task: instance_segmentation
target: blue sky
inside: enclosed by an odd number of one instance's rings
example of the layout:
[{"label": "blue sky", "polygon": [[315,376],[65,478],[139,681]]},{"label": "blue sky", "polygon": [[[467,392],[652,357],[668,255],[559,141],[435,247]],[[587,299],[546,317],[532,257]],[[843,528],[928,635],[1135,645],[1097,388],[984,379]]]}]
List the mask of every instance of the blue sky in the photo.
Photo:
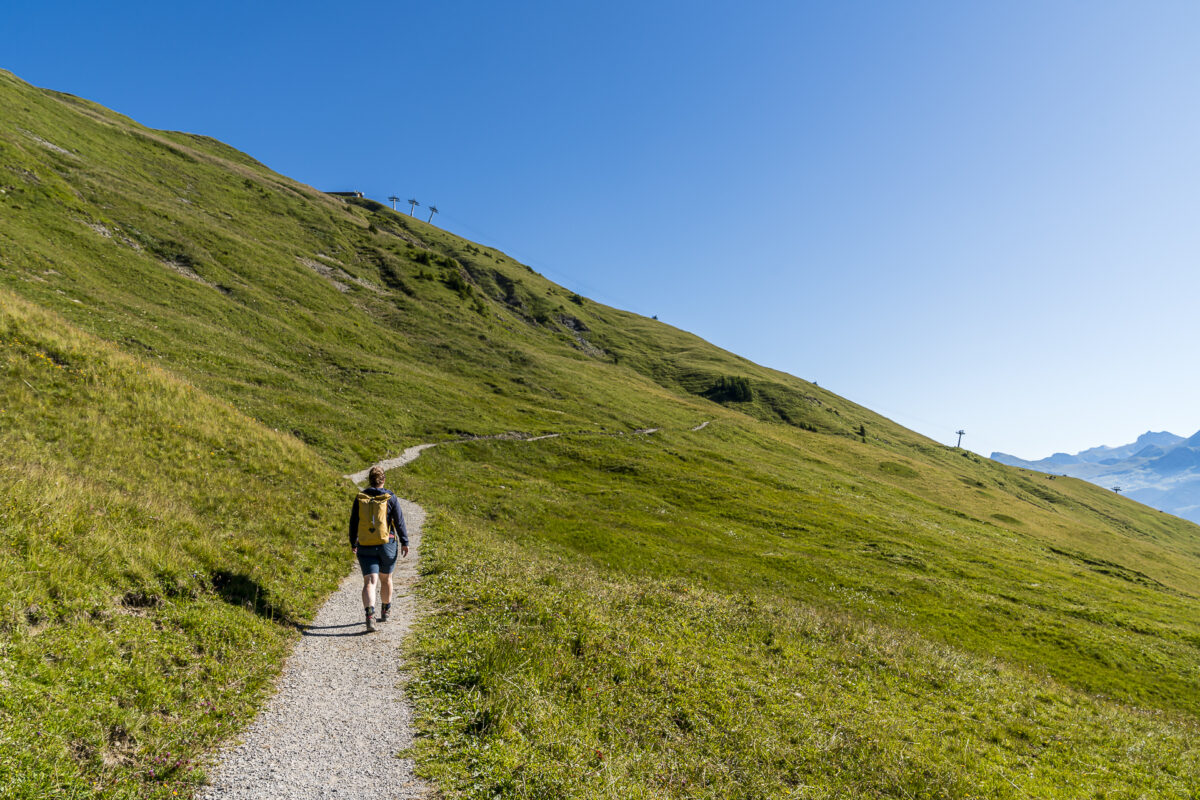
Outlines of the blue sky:
[{"label": "blue sky", "polygon": [[964,427],[964,447],[1033,457],[1128,441],[1149,428],[1189,435],[1200,428],[1200,373],[1192,365],[1193,343],[1200,341],[1200,225],[1200,5],[1192,3],[690,2],[249,2],[79,4],[45,0],[0,8],[1,67],[36,85],[88,97],[151,126],[213,135],[290,176],[322,189],[358,189],[380,200],[394,193],[439,207],[435,224],[503,250],[582,295],[665,320],[763,364],[807,378],[945,443]]}]

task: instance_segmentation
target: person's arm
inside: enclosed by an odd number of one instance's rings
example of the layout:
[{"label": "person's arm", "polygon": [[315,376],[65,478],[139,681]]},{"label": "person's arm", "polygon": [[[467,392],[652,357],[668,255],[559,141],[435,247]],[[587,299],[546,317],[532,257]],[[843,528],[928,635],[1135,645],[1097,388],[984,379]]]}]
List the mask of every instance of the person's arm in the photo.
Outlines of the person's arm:
[{"label": "person's arm", "polygon": [[389,516],[392,529],[397,532],[402,547],[407,549],[409,545],[409,540],[405,522],[398,498],[393,493],[389,501]]},{"label": "person's arm", "polygon": [[349,527],[349,543],[352,550],[356,551],[358,543],[357,531],[358,529],[358,503],[356,498],[352,504],[352,508],[350,516]]}]

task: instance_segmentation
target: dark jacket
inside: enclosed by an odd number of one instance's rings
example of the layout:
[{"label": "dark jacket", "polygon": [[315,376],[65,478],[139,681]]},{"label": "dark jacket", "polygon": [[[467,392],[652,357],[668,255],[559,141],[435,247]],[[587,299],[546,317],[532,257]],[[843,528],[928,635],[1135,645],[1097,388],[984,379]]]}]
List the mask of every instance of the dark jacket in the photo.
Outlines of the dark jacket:
[{"label": "dark jacket", "polygon": [[[387,494],[391,496],[388,502],[389,540],[398,533],[401,546],[406,547],[410,544],[403,516],[398,499],[392,491],[385,488],[367,487],[361,491],[372,496]],[[349,523],[349,540],[351,548],[358,548],[358,504],[356,499],[353,503]]]}]

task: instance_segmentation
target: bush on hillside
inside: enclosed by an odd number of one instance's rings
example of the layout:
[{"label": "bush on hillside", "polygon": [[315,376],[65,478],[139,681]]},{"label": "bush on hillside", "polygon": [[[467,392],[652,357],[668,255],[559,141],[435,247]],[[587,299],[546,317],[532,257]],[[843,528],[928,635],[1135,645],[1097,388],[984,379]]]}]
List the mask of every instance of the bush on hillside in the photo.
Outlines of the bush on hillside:
[{"label": "bush on hillside", "polygon": [[704,393],[706,397],[717,402],[747,402],[753,398],[753,391],[750,386],[749,379],[743,376],[722,376]]},{"label": "bush on hillside", "polygon": [[199,265],[200,261],[194,253],[193,248],[189,245],[176,240],[149,240],[144,243],[147,250],[162,261],[176,264],[184,267],[193,268]]},{"label": "bush on hillside", "polygon": [[472,293],[472,289],[457,270],[447,270],[442,277],[442,283],[448,288],[454,291],[464,300],[470,297]]},{"label": "bush on hillside", "polygon": [[551,322],[555,309],[549,302],[542,298],[538,297],[531,297],[530,302],[530,313],[534,320],[541,325],[545,325]]}]

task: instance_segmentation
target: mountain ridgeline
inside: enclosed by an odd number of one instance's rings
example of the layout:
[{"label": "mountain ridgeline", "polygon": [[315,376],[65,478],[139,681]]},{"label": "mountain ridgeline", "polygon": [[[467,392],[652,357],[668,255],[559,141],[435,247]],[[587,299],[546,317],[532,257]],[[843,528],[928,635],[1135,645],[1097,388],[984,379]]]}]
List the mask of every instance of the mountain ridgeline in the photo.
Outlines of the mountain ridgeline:
[{"label": "mountain ridgeline", "polygon": [[0,784],[6,797],[180,797],[203,782],[207,761],[258,709],[300,626],[349,569],[343,529],[351,484],[342,477],[424,441],[440,443],[388,481],[428,510],[418,591],[425,613],[405,654],[420,733],[410,755],[446,797],[746,798],[1192,796],[1200,751],[1200,528],[1083,481],[1004,465],[931,441],[812,383],[749,362],[663,323],[599,304],[549,281],[507,255],[366,199],[329,197],[205,136],[149,129],[89,101],[34,87],[0,71],[0,640]]},{"label": "mountain ridgeline", "polygon": [[991,458],[1001,463],[1052,474],[1076,477],[1106,488],[1111,488],[1149,506],[1195,522],[1200,522],[1200,432],[1187,438],[1167,432],[1147,432],[1132,443],[1116,447],[1094,447],[1073,455],[1061,453],[1036,461],[1026,461],[1004,453],[993,453]]}]

